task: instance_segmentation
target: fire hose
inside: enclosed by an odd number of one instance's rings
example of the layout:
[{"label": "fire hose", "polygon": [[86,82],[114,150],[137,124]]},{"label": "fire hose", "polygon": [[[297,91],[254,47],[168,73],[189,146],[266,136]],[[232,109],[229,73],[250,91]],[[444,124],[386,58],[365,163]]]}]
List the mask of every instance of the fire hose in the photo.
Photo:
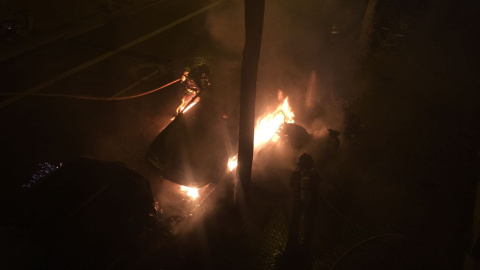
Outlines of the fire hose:
[{"label": "fire hose", "polygon": [[[319,193],[321,198],[328,206],[328,207],[334,211],[336,215],[337,215],[349,223],[363,230],[368,233],[373,235],[357,243],[351,247],[338,258],[330,269],[331,270],[335,270],[340,263],[342,261],[353,251],[362,246],[372,241],[387,238],[399,238],[403,239],[405,237],[401,234],[393,233],[382,234],[378,234],[364,227],[353,221],[340,212],[337,208],[333,206],[329,200],[320,192]],[[400,260],[402,261],[403,265],[407,268],[406,262],[404,261],[403,257],[398,254],[398,251],[394,250]]]},{"label": "fire hose", "polygon": [[[375,240],[379,240],[383,238],[404,238],[404,236],[400,234],[383,234],[381,235],[376,235],[363,240],[357,243],[344,253],[338,258],[330,269],[331,270],[335,270],[340,263],[342,261],[353,251],[362,246]],[[403,257],[399,255],[397,250],[393,250],[396,254],[403,264],[404,268],[408,270],[407,265]]]},{"label": "fire hose", "polygon": [[356,222],[355,222],[349,218],[340,211],[320,192],[318,192],[321,198],[334,213],[341,218],[352,225],[356,227],[361,229],[367,233],[375,236],[378,234],[362,226]]},{"label": "fire hose", "polygon": [[63,98],[82,99],[86,100],[109,101],[116,101],[132,99],[148,95],[158,91],[176,83],[182,80],[181,79],[177,79],[166,84],[152,90],[138,94],[129,96],[119,97],[102,97],[82,96],[74,95],[52,94],[30,93],[0,93],[0,96],[24,96],[47,97],[56,97]]}]

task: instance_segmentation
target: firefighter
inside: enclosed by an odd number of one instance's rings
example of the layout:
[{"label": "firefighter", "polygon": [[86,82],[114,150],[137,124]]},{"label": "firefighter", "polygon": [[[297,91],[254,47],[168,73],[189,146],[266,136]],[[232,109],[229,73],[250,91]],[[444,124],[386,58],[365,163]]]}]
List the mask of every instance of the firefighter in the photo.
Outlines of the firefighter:
[{"label": "firefighter", "polygon": [[187,67],[184,72],[182,76],[182,83],[185,87],[182,99],[182,102],[176,111],[178,114],[183,111],[194,98],[197,99],[201,91],[210,85],[209,77],[210,75],[210,68],[206,65],[203,65],[195,67],[191,70]]},{"label": "firefighter", "polygon": [[[292,176],[290,182],[290,186],[293,192],[293,205],[289,230],[289,237],[286,248],[303,247],[308,249],[310,245],[313,236],[313,232],[316,220],[317,210],[317,191],[320,180],[319,174],[314,167],[314,161],[311,155],[304,153],[299,157],[298,165]],[[300,241],[300,232],[303,231],[303,241]],[[303,217],[304,222],[302,228],[300,225]]]}]

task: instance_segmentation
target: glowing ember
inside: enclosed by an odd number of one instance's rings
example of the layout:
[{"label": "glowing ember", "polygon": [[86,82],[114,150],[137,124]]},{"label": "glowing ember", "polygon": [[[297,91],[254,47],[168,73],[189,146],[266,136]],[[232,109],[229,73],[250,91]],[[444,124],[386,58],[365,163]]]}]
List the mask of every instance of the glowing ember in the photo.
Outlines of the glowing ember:
[{"label": "glowing ember", "polygon": [[194,200],[198,198],[199,197],[198,188],[194,188],[185,186],[180,186],[180,190],[183,192],[192,199]]},{"label": "glowing ember", "polygon": [[[283,101],[275,110],[265,114],[257,120],[257,124],[255,128],[254,139],[254,151],[257,152],[262,149],[263,146],[270,141],[276,142],[279,138],[277,132],[281,125],[285,123],[293,123],[294,114],[288,102],[288,97],[284,99],[282,92],[279,92],[279,98],[280,102],[283,98]],[[233,156],[228,161],[228,167],[229,171],[233,171],[237,165],[237,156]]]},{"label": "glowing ember", "polygon": [[230,172],[234,170],[237,166],[238,158],[236,154],[235,156],[234,156],[230,158],[229,157],[228,164],[228,169]]},{"label": "glowing ember", "polygon": [[198,97],[184,109],[183,108],[182,113],[185,113],[186,112],[196,104],[199,102],[200,98]]},{"label": "glowing ember", "polygon": [[191,97],[184,97],[182,98],[182,102],[180,105],[177,109],[177,114],[180,113],[184,113],[186,112],[196,104],[199,102],[200,98],[201,97],[196,97],[194,101],[191,102],[191,99],[194,97],[189,96]]}]

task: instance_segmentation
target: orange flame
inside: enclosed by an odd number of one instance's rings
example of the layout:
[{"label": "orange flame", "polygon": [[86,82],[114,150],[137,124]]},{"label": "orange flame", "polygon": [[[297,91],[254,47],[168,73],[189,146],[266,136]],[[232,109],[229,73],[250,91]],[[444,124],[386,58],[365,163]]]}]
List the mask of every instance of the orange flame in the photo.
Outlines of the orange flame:
[{"label": "orange flame", "polygon": [[180,186],[180,190],[183,192],[192,199],[194,200],[198,198],[199,197],[198,188],[189,187],[185,186]]},{"label": "orange flame", "polygon": [[[279,106],[274,110],[264,114],[262,117],[258,118],[254,133],[254,151],[257,152],[262,149],[264,145],[271,141],[275,142],[278,141],[279,137],[277,133],[278,130],[283,123],[294,123],[294,114],[287,97],[283,99],[283,93],[280,90],[278,96],[280,101],[283,100]],[[229,171],[233,171],[237,165],[237,156],[235,155],[228,160],[228,167]]]},{"label": "orange flame", "polygon": [[187,97],[183,97],[182,99],[182,103],[180,105],[177,109],[177,114],[180,113],[184,113],[186,112],[196,104],[199,102],[200,98],[201,97],[196,97],[194,101],[191,101],[192,97],[188,98]]},{"label": "orange flame", "polygon": [[267,142],[272,141],[276,142],[279,138],[277,132],[280,127],[283,123],[293,123],[294,114],[288,102],[288,97],[283,100],[283,102],[273,112],[267,113],[262,117],[257,120],[257,125],[255,129],[254,140],[254,146],[258,152]]},{"label": "orange flame", "polygon": [[228,164],[228,169],[231,173],[237,166],[238,158],[236,154],[235,156],[234,156],[230,158],[229,157]]}]

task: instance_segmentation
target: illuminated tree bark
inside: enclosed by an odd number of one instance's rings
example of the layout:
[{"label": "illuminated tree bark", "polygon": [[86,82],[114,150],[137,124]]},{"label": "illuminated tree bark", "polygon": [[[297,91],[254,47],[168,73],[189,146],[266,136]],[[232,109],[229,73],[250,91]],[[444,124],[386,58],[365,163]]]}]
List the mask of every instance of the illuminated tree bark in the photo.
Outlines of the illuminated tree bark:
[{"label": "illuminated tree bark", "polygon": [[237,178],[235,183],[234,204],[237,207],[245,206],[249,199],[249,192],[251,181],[251,173],[253,156],[255,117],[255,103],[256,93],[257,75],[261,44],[265,4],[265,0],[245,0],[245,43],[242,62],[241,73],[240,115],[239,120],[239,142],[238,155]]}]

